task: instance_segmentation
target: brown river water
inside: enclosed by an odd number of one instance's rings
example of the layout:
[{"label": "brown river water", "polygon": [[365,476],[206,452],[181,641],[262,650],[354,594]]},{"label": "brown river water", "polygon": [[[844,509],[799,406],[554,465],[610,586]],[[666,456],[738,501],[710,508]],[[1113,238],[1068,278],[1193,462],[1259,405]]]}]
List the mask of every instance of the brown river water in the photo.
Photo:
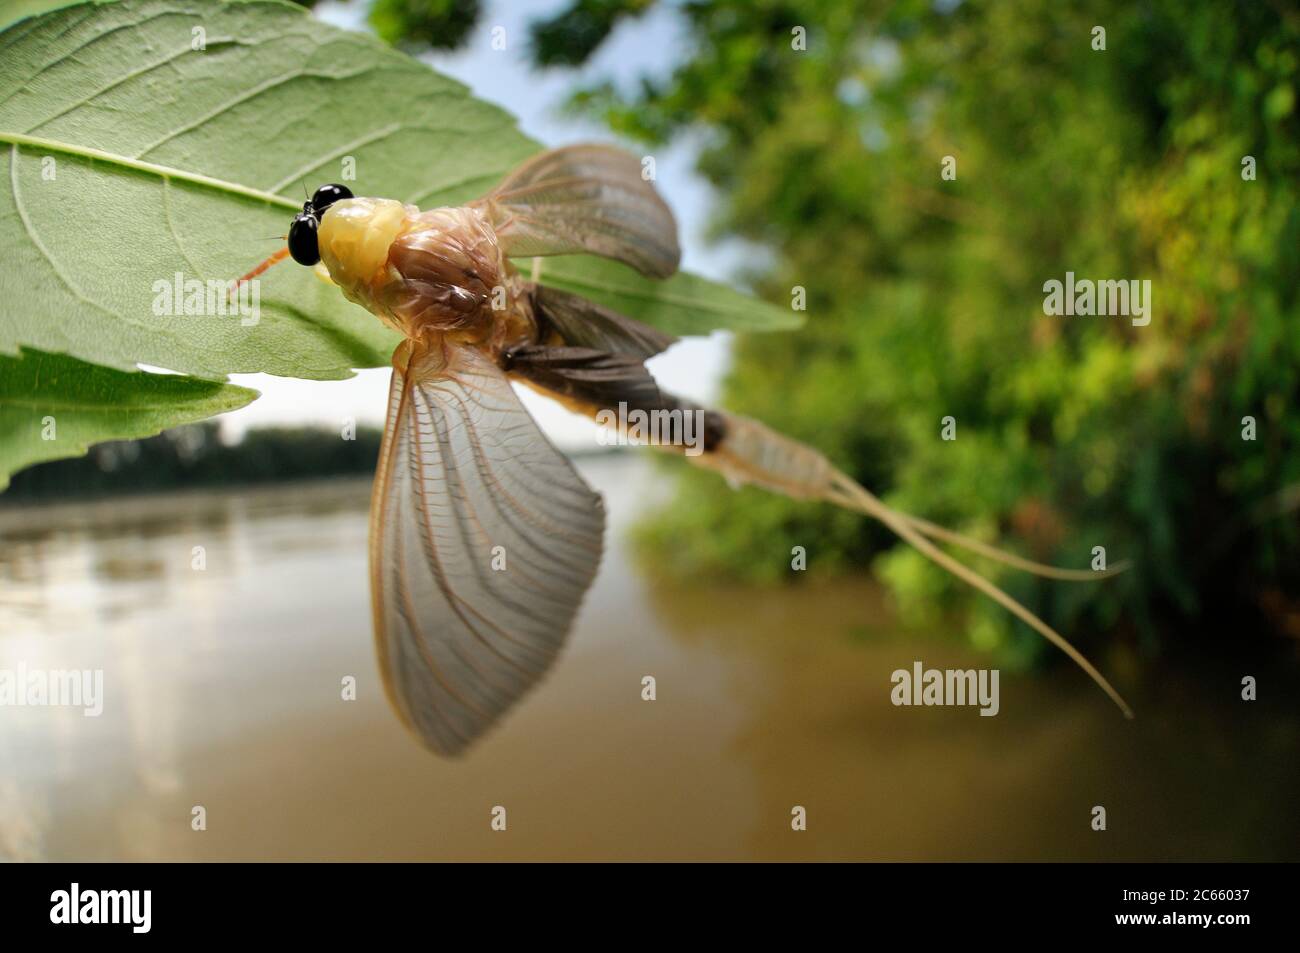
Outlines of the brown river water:
[{"label": "brown river water", "polygon": [[[639,457],[584,459],[579,468],[606,497],[610,520],[605,561],[557,667],[496,731],[459,760],[439,760],[408,737],[386,705],[372,655],[366,569],[365,481],[0,510],[0,669],[103,669],[103,714],[92,718],[73,708],[0,706],[0,858],[73,860],[1014,859],[1296,859],[1300,854],[1300,669],[1294,660],[1190,662],[1174,656],[1125,679],[1123,659],[1099,659],[1129,694],[1139,718],[1128,723],[1080,672],[1064,664],[1039,673],[1002,670],[999,715],[981,718],[975,708],[894,707],[890,674],[920,659],[929,669],[995,666],[948,633],[903,633],[872,579],[818,581],[776,590],[651,587],[630,563],[627,527],[661,491],[662,475]],[[1241,675],[1259,677],[1260,701],[1239,700]],[[1107,809],[1107,830],[1090,829],[1094,805]],[[345,676],[356,677],[356,701],[340,698]],[[806,831],[791,830],[794,807],[806,809]],[[640,697],[646,674],[656,678],[656,700]],[[206,831],[190,827],[195,805],[206,810]],[[205,547],[206,570],[192,569],[193,547]],[[506,831],[490,826],[496,806],[506,808]]]}]

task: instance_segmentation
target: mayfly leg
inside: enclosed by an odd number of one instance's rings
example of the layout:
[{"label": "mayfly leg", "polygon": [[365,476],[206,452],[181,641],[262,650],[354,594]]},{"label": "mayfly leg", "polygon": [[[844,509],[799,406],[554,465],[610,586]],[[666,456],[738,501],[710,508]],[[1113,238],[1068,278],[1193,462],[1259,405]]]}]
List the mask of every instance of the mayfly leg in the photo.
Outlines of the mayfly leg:
[{"label": "mayfly leg", "polygon": [[242,285],[266,272],[269,268],[289,257],[290,252],[287,246],[274,253],[237,280],[231,282],[228,294],[234,295]]}]

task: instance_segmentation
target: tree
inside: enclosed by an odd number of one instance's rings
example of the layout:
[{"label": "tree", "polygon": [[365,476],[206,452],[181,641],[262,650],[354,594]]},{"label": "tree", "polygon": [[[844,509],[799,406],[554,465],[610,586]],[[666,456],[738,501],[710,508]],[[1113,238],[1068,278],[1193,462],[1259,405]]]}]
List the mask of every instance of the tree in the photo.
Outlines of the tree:
[{"label": "tree", "polygon": [[[1221,621],[1265,620],[1269,632],[1294,628],[1300,545],[1294,513],[1300,495],[1300,421],[1290,411],[1298,395],[1295,275],[1300,274],[1300,138],[1294,105],[1300,16],[1282,4],[1158,1],[1080,5],[1042,2],[720,2],[683,5],[695,45],[668,78],[649,78],[630,96],[597,81],[576,92],[574,104],[603,116],[616,131],[656,143],[689,133],[707,140],[698,166],[725,196],[716,227],[767,244],[777,256],[759,278],[765,297],[788,305],[794,285],[806,289],[809,325],[797,334],[740,339],[725,403],[811,442],[900,507],[1061,565],[1088,566],[1100,545],[1110,561],[1129,557],[1135,570],[1103,586],[1071,587],[999,572],[999,581],[1058,626],[1083,637],[1103,631],[1150,647],[1167,627],[1196,618],[1210,638]],[[782,574],[784,562],[753,555],[813,542],[822,568],[855,566],[886,538],[828,507],[807,507],[752,491],[734,495],[704,474],[685,472],[677,499],[643,533],[657,565],[687,576],[724,574],[763,581]],[[961,608],[974,642],[1036,651],[1038,643],[995,608],[900,546],[883,555],[878,567],[913,618]],[[1046,283],[1078,278],[1150,280],[1152,318],[1045,315]],[[533,31],[543,63],[557,56],[554,25],[586,18],[584,49],[595,29],[620,18],[581,1]],[[941,419],[956,419],[956,440],[942,440]],[[1097,25],[1105,28],[1105,50],[1094,49]]]}]

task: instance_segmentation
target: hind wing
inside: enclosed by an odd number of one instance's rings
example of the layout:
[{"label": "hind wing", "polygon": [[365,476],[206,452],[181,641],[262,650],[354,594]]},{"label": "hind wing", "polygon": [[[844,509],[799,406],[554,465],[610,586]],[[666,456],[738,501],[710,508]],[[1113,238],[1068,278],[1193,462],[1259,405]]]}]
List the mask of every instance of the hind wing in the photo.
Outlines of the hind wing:
[{"label": "hind wing", "polygon": [[641,163],[627,152],[606,146],[586,144],[546,151],[525,162],[491,193],[473,204],[486,210],[508,257],[590,253],[620,261],[650,277],[665,278],[676,272],[680,259],[676,223],[670,210],[642,173]]}]

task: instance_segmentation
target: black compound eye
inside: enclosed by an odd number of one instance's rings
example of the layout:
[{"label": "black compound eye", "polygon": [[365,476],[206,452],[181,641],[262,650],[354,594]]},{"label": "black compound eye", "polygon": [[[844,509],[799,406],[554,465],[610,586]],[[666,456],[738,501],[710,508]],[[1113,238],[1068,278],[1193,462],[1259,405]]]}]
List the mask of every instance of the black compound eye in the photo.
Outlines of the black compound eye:
[{"label": "black compound eye", "polygon": [[313,266],[320,261],[317,237],[318,221],[315,217],[304,213],[295,217],[291,225],[288,236],[288,245],[291,257],[300,265]]},{"label": "black compound eye", "polygon": [[353,198],[353,194],[347,187],[337,184],[328,184],[317,188],[310,202],[319,216],[331,205],[340,200]]}]

